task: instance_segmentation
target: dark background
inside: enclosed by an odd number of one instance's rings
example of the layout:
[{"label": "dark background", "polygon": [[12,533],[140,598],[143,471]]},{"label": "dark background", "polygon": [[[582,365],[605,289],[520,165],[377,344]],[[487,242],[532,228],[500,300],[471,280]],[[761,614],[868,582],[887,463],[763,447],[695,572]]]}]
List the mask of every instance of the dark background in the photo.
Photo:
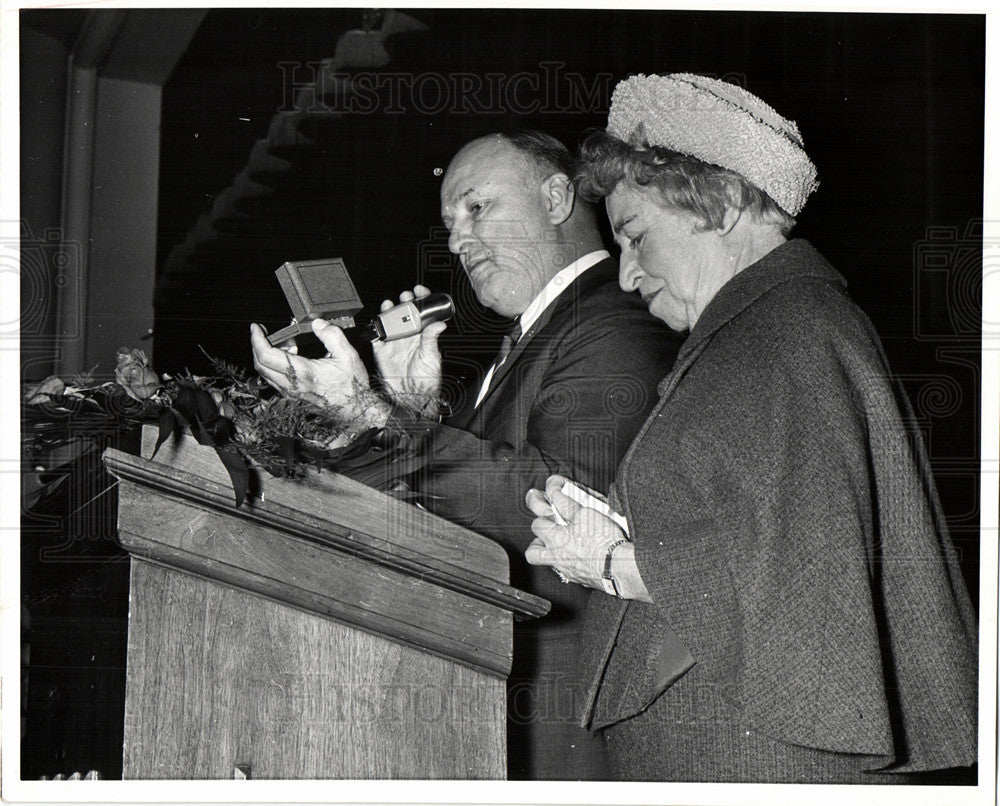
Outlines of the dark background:
[{"label": "dark background", "polygon": [[[584,128],[603,125],[613,84],[632,73],[697,72],[738,83],[798,124],[822,183],[800,216],[795,235],[810,239],[848,279],[852,295],[875,322],[895,371],[911,395],[973,599],[978,599],[980,342],[985,30],[984,16],[785,13],[491,10],[406,10],[426,29],[397,34],[384,42],[391,62],[373,73],[382,87],[370,109],[342,115],[331,98],[319,98],[314,114],[296,117],[292,136],[268,137],[277,115],[295,113],[294,82],[308,82],[316,62],[333,57],[338,38],[347,30],[382,24],[359,10],[211,10],[163,91],[155,334],[151,346],[158,371],[206,368],[200,350],[250,367],[247,324],[257,320],[274,329],[288,323],[288,308],[272,272],[285,260],[342,256],[368,308],[418,281],[454,293],[462,311],[443,339],[452,384],[469,382],[494,352],[505,324],[479,307],[448,253],[440,219],[436,174],[463,142],[490,131],[525,126],[543,128],[573,147]],[[114,541],[114,496],[100,496],[100,482],[91,489],[78,483],[23,517],[22,599],[30,625],[22,777],[98,768],[107,777],[120,776],[127,566]],[[20,25],[72,45],[84,11],[23,11]],[[91,477],[96,453],[79,461],[75,477]],[[22,200],[44,191],[36,186],[22,186]],[[47,132],[22,130],[22,141]]]}]

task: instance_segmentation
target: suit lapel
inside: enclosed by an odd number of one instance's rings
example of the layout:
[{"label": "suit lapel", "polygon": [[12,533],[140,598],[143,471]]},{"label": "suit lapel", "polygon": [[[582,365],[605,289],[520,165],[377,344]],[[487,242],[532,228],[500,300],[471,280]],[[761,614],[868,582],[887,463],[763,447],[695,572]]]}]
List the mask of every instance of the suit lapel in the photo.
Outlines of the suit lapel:
[{"label": "suit lapel", "polygon": [[[611,257],[604,259],[582,273],[554,300],[546,307],[529,329],[519,339],[502,365],[495,370],[487,392],[476,411],[482,411],[487,402],[502,385],[506,377],[535,336],[545,328],[555,315],[576,304],[581,297],[595,287],[617,276],[617,265]],[[472,413],[469,418],[471,422],[476,413]]]}]

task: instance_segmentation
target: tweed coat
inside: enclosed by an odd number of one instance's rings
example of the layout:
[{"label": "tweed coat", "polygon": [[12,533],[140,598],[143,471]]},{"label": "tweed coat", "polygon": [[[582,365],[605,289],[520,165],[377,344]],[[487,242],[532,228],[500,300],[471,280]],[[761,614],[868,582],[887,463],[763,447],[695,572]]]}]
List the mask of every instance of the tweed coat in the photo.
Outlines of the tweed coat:
[{"label": "tweed coat", "polygon": [[607,258],[581,274],[545,310],[518,342],[492,379],[490,389],[478,408],[472,408],[478,388],[470,390],[467,405],[442,425],[424,425],[430,432],[428,463],[413,481],[435,512],[502,543],[510,555],[512,584],[548,599],[554,607],[544,619],[515,624],[514,669],[509,680],[509,773],[512,778],[574,779],[603,776],[603,742],[595,742],[576,723],[579,692],[573,688],[579,627],[587,592],[577,586],[560,584],[551,569],[528,566],[522,553],[533,538],[529,525],[534,517],[523,501],[528,488],[543,487],[548,476],[557,472],[606,490],[619,462],[657,399],[656,385],[672,365],[682,339],[650,315],[637,294],[625,294],[617,285],[617,261]]},{"label": "tweed coat", "polygon": [[[844,280],[810,244],[799,239],[785,243],[727,283],[703,312],[660,388],[662,396],[620,467],[611,500],[628,520],[638,568],[655,604],[627,603],[596,593],[592,598],[582,653],[587,694],[582,722],[607,734],[621,776],[653,779],[865,781],[865,770],[889,768],[902,773],[973,764],[976,759],[976,621],[938,501],[928,461],[905,395],[892,378],[879,340],[869,321],[846,295]],[[665,678],[662,649],[674,655],[673,678]]]}]

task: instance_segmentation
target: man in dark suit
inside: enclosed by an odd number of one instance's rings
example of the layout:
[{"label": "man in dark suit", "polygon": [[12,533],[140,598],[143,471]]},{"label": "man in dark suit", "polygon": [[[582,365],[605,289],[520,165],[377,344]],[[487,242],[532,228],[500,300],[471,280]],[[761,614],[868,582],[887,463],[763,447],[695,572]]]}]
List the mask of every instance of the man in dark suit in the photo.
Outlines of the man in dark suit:
[{"label": "man in dark suit", "polygon": [[[587,593],[579,586],[563,585],[550,570],[527,566],[522,553],[532,539],[531,514],[523,501],[526,491],[557,472],[600,491],[607,490],[617,465],[657,398],[656,386],[672,365],[681,339],[650,317],[640,297],[619,290],[616,263],[603,248],[593,208],[576,196],[571,156],[559,142],[539,132],[489,135],[466,144],[452,160],[441,185],[441,214],[450,234],[449,249],[458,256],[481,303],[517,323],[479,389],[473,390],[445,422],[440,422],[441,357],[436,343],[445,323],[430,324],[419,337],[374,345],[385,398],[372,391],[362,362],[338,328],[319,321],[313,328],[331,355],[314,361],[271,348],[259,327],[251,327],[256,367],[264,378],[281,391],[335,407],[355,418],[360,429],[390,424],[428,434],[429,462],[414,481],[437,512],[503,544],[511,554],[513,583],[553,602],[550,616],[515,628],[515,668],[509,680],[509,778],[596,779],[604,777],[603,745],[572,724],[580,693],[573,679],[578,622]],[[429,293],[418,285],[416,295]]]}]

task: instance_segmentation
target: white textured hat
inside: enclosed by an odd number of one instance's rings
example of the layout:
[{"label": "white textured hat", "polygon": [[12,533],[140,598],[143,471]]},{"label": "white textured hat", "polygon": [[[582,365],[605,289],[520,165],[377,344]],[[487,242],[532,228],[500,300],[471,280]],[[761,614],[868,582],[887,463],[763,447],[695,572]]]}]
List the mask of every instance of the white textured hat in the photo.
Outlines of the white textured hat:
[{"label": "white textured hat", "polygon": [[664,76],[635,75],[621,81],[614,90],[607,126],[608,133],[635,146],[652,145],[671,149],[738,173],[765,192],[789,215],[796,216],[818,184],[815,167],[805,152],[797,124],[781,116],[757,97],[734,84],[698,75],[678,73]]}]

